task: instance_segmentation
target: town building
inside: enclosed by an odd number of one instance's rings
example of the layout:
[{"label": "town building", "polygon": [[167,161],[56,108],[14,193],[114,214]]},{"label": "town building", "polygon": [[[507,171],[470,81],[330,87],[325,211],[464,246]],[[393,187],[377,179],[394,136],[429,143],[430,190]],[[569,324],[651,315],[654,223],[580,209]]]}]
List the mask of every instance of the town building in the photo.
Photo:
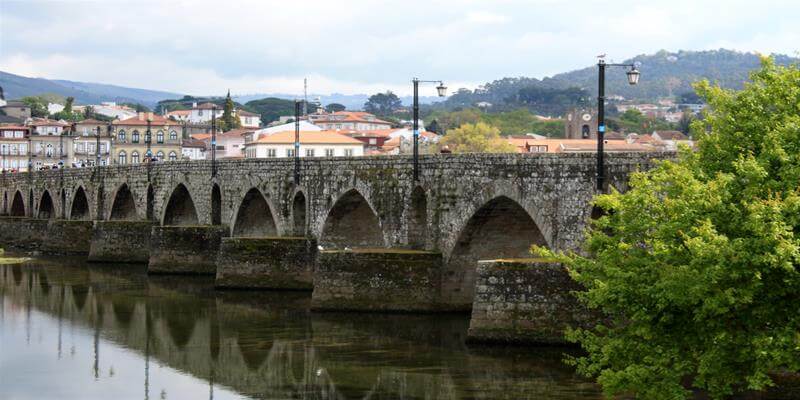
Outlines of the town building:
[{"label": "town building", "polygon": [[378,119],[375,115],[366,112],[346,111],[341,111],[332,113],[322,112],[308,115],[308,121],[320,127],[324,130],[375,130],[390,129],[393,125],[389,122]]},{"label": "town building", "polygon": [[168,112],[163,115],[167,118],[172,119],[176,121],[183,122],[187,122],[189,121],[192,110],[174,110]]},{"label": "town building", "polygon": [[[590,139],[538,139],[519,137],[507,137],[508,142],[514,146],[518,153],[589,153],[597,151],[597,141]],[[604,152],[643,152],[656,150],[654,148],[645,146],[637,143],[630,143],[625,140],[604,140]]]},{"label": "town building", "polygon": [[[153,158],[159,161],[174,161],[180,159],[182,152],[181,148],[182,144],[181,124],[158,115],[151,113],[139,113],[134,117],[122,120],[116,120],[112,122],[113,130],[113,145],[112,163],[121,165],[145,162],[149,158]],[[149,121],[151,135],[149,145],[147,135]]]},{"label": "town building", "polygon": [[[218,159],[244,158],[245,136],[249,135],[253,135],[256,130],[252,129],[236,129],[226,132],[218,132],[216,135],[216,152],[215,157]],[[204,142],[207,149],[206,156],[207,160],[211,158],[211,133],[193,134],[191,138]]]},{"label": "town building", "polygon": [[11,100],[6,102],[0,109],[4,112],[6,116],[17,118],[23,121],[31,117],[31,110],[29,106],[21,101],[15,100]]},{"label": "town building", "polygon": [[0,168],[4,172],[28,171],[28,166],[29,156],[28,152],[30,127],[21,125],[0,125],[0,163]]},{"label": "town building", "polygon": [[91,119],[87,119],[74,124],[73,149],[74,156],[71,163],[76,167],[95,166],[99,157],[99,162],[101,166],[110,165],[112,161],[111,156],[113,149],[112,145],[113,141],[109,123],[102,121]]},{"label": "town building", "polygon": [[[299,131],[300,140],[299,157],[328,157],[351,156],[364,156],[364,144],[360,141],[334,131],[326,131]],[[261,136],[245,143],[245,158],[254,158],[294,157],[295,131],[284,131],[269,135]]]},{"label": "town building", "polygon": [[204,141],[191,138],[189,139],[183,139],[181,146],[181,160],[202,160],[206,159],[206,144]]},{"label": "town building", "polygon": [[679,131],[654,131],[652,134],[652,138],[659,141],[664,142],[664,150],[674,151],[678,149],[679,144],[685,144],[691,147],[693,146],[693,142],[686,135]]},{"label": "town building", "polygon": [[115,102],[102,102],[98,105],[80,106],[73,107],[76,111],[83,112],[86,107],[91,107],[94,113],[110,118],[123,120],[134,117],[138,114],[133,108],[123,105],[119,105]]},{"label": "town building", "polygon": [[213,104],[215,103],[207,102],[201,104],[193,103],[192,108],[189,114],[188,121],[189,123],[198,124],[204,123],[212,120],[212,116],[216,114],[216,118],[221,118],[224,111],[224,107]]},{"label": "town building", "polygon": [[30,141],[32,164],[34,169],[58,167],[68,164],[73,158],[73,136],[69,124],[65,122],[41,118],[32,118],[27,124],[31,129]]},{"label": "town building", "polygon": [[260,115],[255,113],[249,112],[245,110],[236,110],[235,112],[239,119],[240,119],[240,123],[243,128],[257,128],[261,126],[261,120]]},{"label": "town building", "polygon": [[[383,151],[389,154],[413,154],[413,130],[409,128],[393,129],[389,135],[389,139],[383,144]],[[419,132],[418,145],[418,149],[421,154],[435,153],[438,149],[437,145],[441,137],[435,133],[423,130]]]},{"label": "town building", "polygon": [[567,139],[596,139],[597,137],[598,118],[596,109],[574,109],[567,113],[565,120],[565,133],[564,137]]}]

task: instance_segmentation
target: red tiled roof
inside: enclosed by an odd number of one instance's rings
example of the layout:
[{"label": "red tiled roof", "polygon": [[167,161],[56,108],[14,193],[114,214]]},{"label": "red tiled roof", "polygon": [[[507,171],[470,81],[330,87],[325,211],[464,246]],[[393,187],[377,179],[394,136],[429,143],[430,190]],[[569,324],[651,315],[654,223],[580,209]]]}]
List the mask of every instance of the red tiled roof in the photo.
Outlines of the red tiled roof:
[{"label": "red tiled roof", "polygon": [[[363,145],[363,142],[349,137],[338,132],[330,131],[300,131],[300,143],[311,144],[346,144]],[[295,141],[295,131],[284,131],[261,137],[253,143],[272,144],[293,144]]]},{"label": "red tiled roof", "polygon": [[167,125],[176,126],[180,126],[181,124],[159,115],[150,113],[141,113],[138,115],[127,119],[121,120],[116,120],[112,122],[113,125],[134,126],[146,126],[148,117],[151,118],[151,126],[162,126]]}]

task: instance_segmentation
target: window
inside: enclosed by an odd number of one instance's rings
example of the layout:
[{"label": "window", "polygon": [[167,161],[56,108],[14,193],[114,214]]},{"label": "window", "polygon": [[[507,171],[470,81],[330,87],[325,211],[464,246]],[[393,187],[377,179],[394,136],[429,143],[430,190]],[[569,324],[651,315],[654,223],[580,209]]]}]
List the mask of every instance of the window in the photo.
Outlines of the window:
[{"label": "window", "polygon": [[126,151],[121,151],[119,154],[119,159],[118,163],[121,165],[125,165],[127,161]]},{"label": "window", "polygon": [[176,161],[177,159],[177,154],[173,151],[172,150],[169,154],[169,160],[172,161]]},{"label": "window", "polygon": [[52,144],[47,144],[46,147],[46,157],[52,157],[53,153],[53,148]]},{"label": "window", "polygon": [[376,145],[377,143],[377,139],[375,138],[370,138],[369,140],[369,144],[372,145]]},{"label": "window", "polygon": [[328,149],[325,149],[325,156],[328,157],[333,157],[334,155],[334,149],[330,148],[326,148]]},{"label": "window", "polygon": [[315,149],[306,149],[305,154],[306,157],[314,157],[315,153]]},{"label": "window", "polygon": [[160,152],[157,152],[156,157],[158,160],[159,161],[163,161],[164,159],[164,153],[162,151],[158,151]]},{"label": "window", "polygon": [[132,134],[131,143],[139,143],[140,137],[140,135],[138,131],[134,130]]},{"label": "window", "polygon": [[133,151],[131,154],[131,163],[134,164],[138,164],[140,160],[139,159],[139,154],[137,151]]},{"label": "window", "polygon": [[344,155],[347,156],[353,156],[353,149],[345,149],[344,151]]},{"label": "window", "polygon": [[120,130],[118,133],[117,138],[120,143],[125,143],[126,139],[126,134],[124,130]]},{"label": "window", "polygon": [[106,153],[107,151],[106,147],[107,147],[106,143],[101,143],[100,146],[100,152],[102,153]]},{"label": "window", "polygon": [[169,135],[169,139],[175,141],[173,140],[177,140],[177,132],[173,130],[171,130]]},{"label": "window", "polygon": [[162,144],[164,143],[164,132],[160,130],[157,133],[157,143]]},{"label": "window", "polygon": [[272,148],[268,148],[270,149],[267,149],[267,157],[271,157],[272,158],[276,157],[276,149]]},{"label": "window", "polygon": [[287,157],[293,157],[294,155],[294,150],[292,149],[287,149],[286,152]]}]

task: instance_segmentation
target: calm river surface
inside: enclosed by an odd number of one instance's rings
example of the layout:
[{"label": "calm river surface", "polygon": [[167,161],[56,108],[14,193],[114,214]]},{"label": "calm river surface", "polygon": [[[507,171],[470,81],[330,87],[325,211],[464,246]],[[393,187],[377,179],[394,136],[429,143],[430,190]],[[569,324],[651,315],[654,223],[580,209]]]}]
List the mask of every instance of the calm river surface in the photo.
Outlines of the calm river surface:
[{"label": "calm river surface", "polygon": [[264,399],[600,399],[599,389],[562,364],[563,349],[526,348],[506,349],[467,347],[464,343],[469,319],[465,315],[430,316],[310,313],[310,292],[214,292],[212,278],[148,277],[143,266],[86,265],[81,261],[62,258],[15,265],[0,265],[0,399]]}]

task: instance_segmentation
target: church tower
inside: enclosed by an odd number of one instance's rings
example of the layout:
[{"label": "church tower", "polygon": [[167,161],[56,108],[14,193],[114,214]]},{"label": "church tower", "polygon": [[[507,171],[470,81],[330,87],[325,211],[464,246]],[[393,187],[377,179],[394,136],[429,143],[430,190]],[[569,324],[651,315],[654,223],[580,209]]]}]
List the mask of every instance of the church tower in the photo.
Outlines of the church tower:
[{"label": "church tower", "polygon": [[567,113],[565,123],[565,138],[570,139],[597,139],[597,111],[593,109],[573,109]]}]

